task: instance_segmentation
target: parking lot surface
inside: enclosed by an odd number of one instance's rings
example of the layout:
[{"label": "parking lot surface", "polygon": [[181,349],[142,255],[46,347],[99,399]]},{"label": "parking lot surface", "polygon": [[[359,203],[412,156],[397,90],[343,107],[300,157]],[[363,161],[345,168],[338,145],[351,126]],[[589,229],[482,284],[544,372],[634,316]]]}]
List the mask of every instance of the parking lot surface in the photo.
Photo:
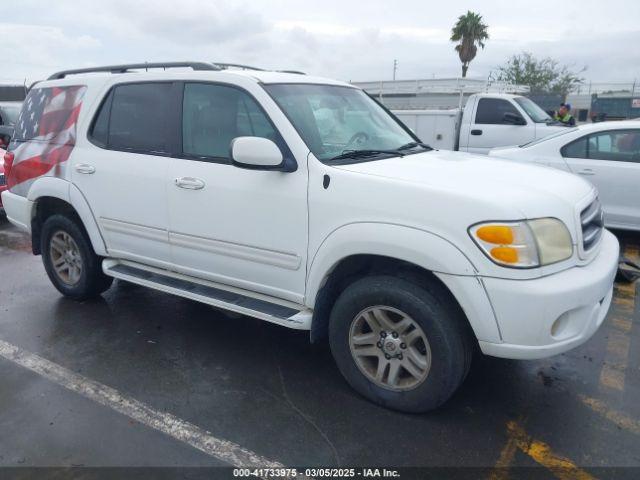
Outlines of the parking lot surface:
[{"label": "parking lot surface", "polygon": [[[77,303],[63,298],[48,281],[39,257],[32,256],[28,237],[0,218],[0,466],[223,466],[247,453],[286,466],[485,467],[488,478],[508,478],[517,467],[537,467],[543,478],[602,478],[621,473],[600,467],[640,467],[640,362],[639,305],[636,285],[617,282],[613,306],[603,326],[587,344],[566,354],[539,361],[509,361],[478,355],[462,388],[440,410],[420,415],[400,414],[369,403],[351,390],[336,368],[327,345],[309,345],[307,332],[294,331],[242,316],[225,313],[202,304],[118,281],[98,300]],[[640,235],[619,235],[626,255],[637,260]]]}]

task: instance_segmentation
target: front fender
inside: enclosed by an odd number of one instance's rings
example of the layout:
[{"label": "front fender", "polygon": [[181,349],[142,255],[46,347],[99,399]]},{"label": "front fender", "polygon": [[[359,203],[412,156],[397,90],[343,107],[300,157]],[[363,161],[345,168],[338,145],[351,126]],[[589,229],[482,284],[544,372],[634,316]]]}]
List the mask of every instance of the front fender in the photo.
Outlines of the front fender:
[{"label": "front fender", "polygon": [[385,256],[414,264],[432,272],[468,276],[474,276],[477,272],[474,266],[461,250],[444,238],[423,230],[394,224],[362,222],[349,224],[340,227],[328,235],[313,254],[308,277],[305,299],[305,304],[311,308],[315,305],[316,297],[326,277],[340,261],[350,256],[364,254]]}]

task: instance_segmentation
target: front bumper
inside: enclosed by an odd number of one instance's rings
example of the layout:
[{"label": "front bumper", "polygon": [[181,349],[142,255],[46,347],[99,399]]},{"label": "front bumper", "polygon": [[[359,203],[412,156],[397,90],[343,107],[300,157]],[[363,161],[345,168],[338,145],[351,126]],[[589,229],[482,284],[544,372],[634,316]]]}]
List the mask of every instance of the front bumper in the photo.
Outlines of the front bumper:
[{"label": "front bumper", "polygon": [[511,280],[492,278],[482,278],[494,311],[502,340],[498,343],[478,341],[484,354],[499,357],[517,359],[534,359],[548,357],[565,352],[587,341],[597,330],[603,322],[611,303],[613,291],[613,284],[619,261],[619,244],[614,235],[605,230],[599,254],[587,265],[574,267],[559,273],[532,280]]}]

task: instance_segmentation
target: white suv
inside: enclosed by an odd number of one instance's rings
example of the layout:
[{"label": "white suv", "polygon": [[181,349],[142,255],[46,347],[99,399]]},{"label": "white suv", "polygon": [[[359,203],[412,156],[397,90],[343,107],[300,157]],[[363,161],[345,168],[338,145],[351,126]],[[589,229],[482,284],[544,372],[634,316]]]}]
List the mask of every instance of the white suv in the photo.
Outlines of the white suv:
[{"label": "white suv", "polygon": [[[474,349],[498,357],[528,359],[552,356],[585,342],[602,323],[610,304],[619,251],[615,237],[605,230],[596,191],[586,181],[564,172],[428,148],[389,112],[361,90],[342,82],[292,73],[224,69],[208,63],[130,65],[89,69],[111,73],[86,75],[86,70],[63,71],[34,86],[25,102],[5,161],[10,190],[1,195],[10,221],[31,232],[34,254],[40,254],[52,283],[65,295],[79,300],[106,291],[114,277],[296,329],[309,330],[312,342],[327,336],[335,359],[346,380],[365,397],[393,409],[415,412],[433,409],[449,398],[466,376]],[[167,71],[168,66],[193,68]],[[163,67],[154,73],[138,70]]]}]

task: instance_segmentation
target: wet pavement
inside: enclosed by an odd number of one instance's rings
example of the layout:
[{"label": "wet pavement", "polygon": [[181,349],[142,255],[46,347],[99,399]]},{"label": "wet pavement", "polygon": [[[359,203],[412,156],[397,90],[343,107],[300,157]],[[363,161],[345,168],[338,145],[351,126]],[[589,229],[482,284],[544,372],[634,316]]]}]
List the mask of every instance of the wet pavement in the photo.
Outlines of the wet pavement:
[{"label": "wet pavement", "polygon": [[[597,467],[640,467],[640,362],[639,305],[636,286],[618,282],[612,308],[602,327],[587,344],[566,354],[539,361],[509,361],[477,355],[463,387],[440,410],[420,415],[401,414],[378,407],[359,397],[344,381],[334,364],[327,345],[309,345],[307,332],[294,331],[249,318],[225,313],[205,305],[118,281],[100,299],[79,303],[62,298],[47,279],[39,257],[32,256],[28,239],[0,216],[0,340],[24,349],[85,377],[118,390],[160,412],[166,412],[262,456],[290,466],[413,466],[498,467],[487,475],[492,478],[509,478],[511,466],[537,467],[551,478],[602,478],[612,474]],[[187,466],[222,465],[221,461],[165,434],[69,390],[6,359],[0,357],[0,466]],[[627,255],[637,260],[640,235],[620,235]]]}]

